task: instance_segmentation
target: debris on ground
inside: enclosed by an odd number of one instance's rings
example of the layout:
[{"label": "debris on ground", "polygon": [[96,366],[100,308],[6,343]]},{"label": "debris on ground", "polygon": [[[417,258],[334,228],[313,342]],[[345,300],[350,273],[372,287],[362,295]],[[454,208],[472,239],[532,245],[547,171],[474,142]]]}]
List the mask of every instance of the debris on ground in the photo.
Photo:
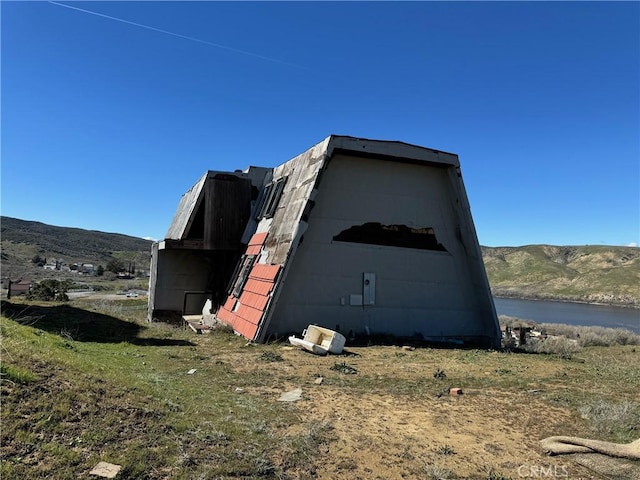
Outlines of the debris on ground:
[{"label": "debris on ground", "polygon": [[622,444],[611,442],[602,441],[569,436],[553,436],[541,440],[540,443],[542,450],[549,455],[555,455],[575,453],[597,453],[607,455],[614,457],[625,458],[635,460],[640,460],[640,438],[627,444]]},{"label": "debris on ground", "polygon": [[119,472],[122,467],[119,465],[113,464],[106,462],[100,461],[88,474],[108,478],[115,478]]},{"label": "debris on ground", "polygon": [[441,369],[439,368],[434,372],[433,377],[437,379],[442,380],[446,379],[446,373]]},{"label": "debris on ground", "polygon": [[298,388],[284,393],[278,398],[278,401],[289,402],[294,402],[300,400],[302,397],[302,388]]},{"label": "debris on ground", "polygon": [[329,369],[335,371],[336,371],[340,373],[347,374],[357,374],[357,369],[354,367],[344,362],[341,363],[334,363],[334,365]]},{"label": "debris on ground", "polygon": [[185,323],[191,330],[197,334],[207,334],[211,332],[211,326],[206,324],[201,320],[199,315],[193,316],[184,315],[183,318]]},{"label": "debris on ground", "polygon": [[188,375],[192,375],[198,370],[196,369],[191,369],[187,372]]},{"label": "debris on ground", "polygon": [[314,381],[314,385],[315,384],[319,385],[323,383],[323,377],[319,376],[321,377],[317,377]]},{"label": "debris on ground", "polygon": [[456,396],[457,395],[462,395],[463,393],[462,389],[460,388],[450,388],[449,390],[449,394],[452,395]]},{"label": "debris on ground", "polygon": [[436,397],[439,398],[441,398],[446,395],[449,395],[452,387],[448,387],[446,388],[445,388],[436,393]]},{"label": "debris on ground", "polygon": [[260,360],[268,362],[279,362],[284,360],[282,356],[280,354],[273,352],[269,351],[265,351],[259,356]]},{"label": "debris on ground", "polygon": [[346,339],[343,335],[335,331],[315,325],[310,325],[302,332],[303,338],[301,339],[290,335],[289,342],[306,350],[318,355],[326,355],[327,353],[338,354],[342,353]]}]

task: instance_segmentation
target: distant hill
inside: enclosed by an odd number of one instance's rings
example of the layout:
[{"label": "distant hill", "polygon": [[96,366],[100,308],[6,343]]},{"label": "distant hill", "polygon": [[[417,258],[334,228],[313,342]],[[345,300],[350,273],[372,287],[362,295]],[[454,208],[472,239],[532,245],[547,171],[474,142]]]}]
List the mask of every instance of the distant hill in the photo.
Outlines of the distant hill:
[{"label": "distant hill", "polygon": [[[640,248],[607,246],[566,246],[530,245],[519,247],[482,247],[483,258],[493,293],[497,296],[537,299],[547,299],[640,306]],[[2,277],[38,279],[52,274],[34,266],[32,260],[36,254],[49,260],[55,259],[67,263],[88,263],[105,266],[113,258],[136,263],[137,269],[148,270],[150,255],[151,241],[126,235],[47,225],[39,222],[21,220],[4,216],[0,218],[1,234]]]},{"label": "distant hill", "polygon": [[481,247],[487,273],[494,295],[535,299],[547,299],[640,306],[640,248],[634,247],[599,246],[565,246],[532,245],[519,247]]},{"label": "distant hill", "polygon": [[105,266],[111,259],[115,258],[128,262],[135,262],[137,267],[148,271],[152,241],[125,235],[73,228],[53,226],[33,221],[29,221],[3,216],[0,219],[0,225],[2,253],[1,254],[2,276],[16,279],[21,277],[36,278],[41,277],[42,269],[36,269],[31,260],[37,255],[50,261],[54,259],[70,265],[74,263],[88,263]]}]

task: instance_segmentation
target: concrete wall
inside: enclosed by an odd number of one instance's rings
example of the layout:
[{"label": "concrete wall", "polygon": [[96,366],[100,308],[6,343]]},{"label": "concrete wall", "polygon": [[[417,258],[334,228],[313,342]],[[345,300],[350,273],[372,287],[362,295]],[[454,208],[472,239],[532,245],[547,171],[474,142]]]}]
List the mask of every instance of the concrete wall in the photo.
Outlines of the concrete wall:
[{"label": "concrete wall", "polygon": [[[299,332],[309,324],[314,323],[344,332],[433,337],[493,335],[495,320],[490,295],[481,284],[484,277],[480,258],[475,260],[462,242],[460,232],[474,232],[473,225],[459,225],[467,221],[458,186],[452,184],[451,167],[444,168],[396,162],[336,155],[330,161],[319,187],[307,230],[285,277],[267,334]],[[377,222],[388,225],[403,225],[413,228],[431,228],[446,251],[437,251],[333,241],[333,237],[345,229],[368,222]],[[363,275],[366,271],[375,274],[375,305],[353,305],[363,293]]]},{"label": "concrete wall", "polygon": [[[150,283],[149,313],[152,320],[155,311],[171,311],[181,313],[183,308],[184,296],[184,291],[206,290],[210,273],[210,269],[202,252],[189,250],[160,250],[154,249],[152,257],[152,267]],[[204,304],[201,298],[193,297],[190,301]],[[197,305],[188,304],[188,308],[197,310]]]}]

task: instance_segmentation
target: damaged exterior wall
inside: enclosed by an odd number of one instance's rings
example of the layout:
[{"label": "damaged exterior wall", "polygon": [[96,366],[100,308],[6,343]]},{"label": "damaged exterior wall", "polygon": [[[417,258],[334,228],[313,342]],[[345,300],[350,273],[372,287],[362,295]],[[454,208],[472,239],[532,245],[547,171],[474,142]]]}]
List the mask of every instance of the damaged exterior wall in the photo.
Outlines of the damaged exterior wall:
[{"label": "damaged exterior wall", "polygon": [[[501,335],[456,155],[402,143],[331,136],[293,159],[273,169],[262,169],[253,179],[251,200],[251,213],[235,224],[240,247],[232,250],[233,238],[225,248],[215,249],[226,241],[217,238],[216,210],[237,211],[236,201],[213,197],[205,179],[184,195],[164,246],[165,250],[188,248],[195,252],[179,255],[158,249],[156,274],[152,273],[154,306],[165,306],[157,297],[170,298],[172,309],[183,290],[211,284],[211,274],[228,277],[225,289],[214,302],[214,316],[250,340],[261,341],[300,332],[311,323],[340,331],[346,335],[390,335],[435,341],[453,341],[486,346],[498,346]],[[237,263],[234,271],[224,264],[223,257]],[[223,255],[215,258],[202,253],[215,251]],[[242,234],[237,233],[242,222],[246,225]],[[179,280],[191,272],[192,279]]]},{"label": "damaged exterior wall", "polygon": [[[259,218],[255,232],[250,241],[244,255],[255,255],[255,263],[249,274],[247,283],[241,295],[237,298],[230,291],[226,301],[216,313],[217,318],[229,325],[235,330],[251,340],[263,338],[266,331],[264,327],[269,308],[276,300],[276,282],[281,276],[281,271],[290,257],[293,248],[306,227],[305,211],[309,209],[309,201],[313,195],[318,176],[326,158],[327,140],[273,170],[272,183],[286,178],[286,184],[272,218]],[[257,300],[255,295],[260,295],[262,299]]]},{"label": "damaged exterior wall", "polygon": [[[322,178],[309,224],[286,277],[266,336],[280,336],[313,323],[354,335],[371,334],[387,334],[436,340],[459,338],[489,344],[496,327],[492,301],[484,285],[476,285],[472,278],[481,278],[484,272],[481,263],[468,256],[465,246],[456,232],[461,232],[460,220],[469,220],[458,196],[458,189],[451,185],[448,170],[456,168],[447,165],[434,166],[364,158],[338,154],[331,159]],[[341,231],[366,222],[405,225],[412,228],[432,228],[438,241],[447,251],[439,251],[335,241],[333,237]],[[375,302],[367,305],[363,298],[365,272],[373,273],[375,280]],[[474,269],[479,270],[474,276],[468,273]]]}]

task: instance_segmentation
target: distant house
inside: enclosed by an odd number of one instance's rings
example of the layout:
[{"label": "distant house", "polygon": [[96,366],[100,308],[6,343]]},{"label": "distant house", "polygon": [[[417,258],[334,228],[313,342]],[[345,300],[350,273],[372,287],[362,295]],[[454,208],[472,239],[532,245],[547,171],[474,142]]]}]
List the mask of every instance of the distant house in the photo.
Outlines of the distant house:
[{"label": "distant house", "polygon": [[63,264],[63,262],[59,260],[53,259],[51,259],[44,264],[43,267],[44,270],[60,270]]},{"label": "distant house", "polygon": [[305,152],[273,169],[250,167],[244,172],[207,172],[182,198],[165,240],[153,244],[149,304],[149,320],[201,311],[207,299],[213,306],[203,320],[224,322],[247,339],[260,342],[300,332],[311,323],[340,331],[349,336],[390,335],[434,342],[449,342],[498,347],[501,335],[456,155],[404,143],[331,136]]},{"label": "distant house", "polygon": [[10,282],[10,296],[14,296],[25,295],[33,288],[33,282],[28,280],[22,280],[22,279],[15,282]]},{"label": "distant house", "polygon": [[94,274],[95,271],[94,264],[84,263],[80,266],[80,271],[82,274],[86,274],[90,275]]}]

